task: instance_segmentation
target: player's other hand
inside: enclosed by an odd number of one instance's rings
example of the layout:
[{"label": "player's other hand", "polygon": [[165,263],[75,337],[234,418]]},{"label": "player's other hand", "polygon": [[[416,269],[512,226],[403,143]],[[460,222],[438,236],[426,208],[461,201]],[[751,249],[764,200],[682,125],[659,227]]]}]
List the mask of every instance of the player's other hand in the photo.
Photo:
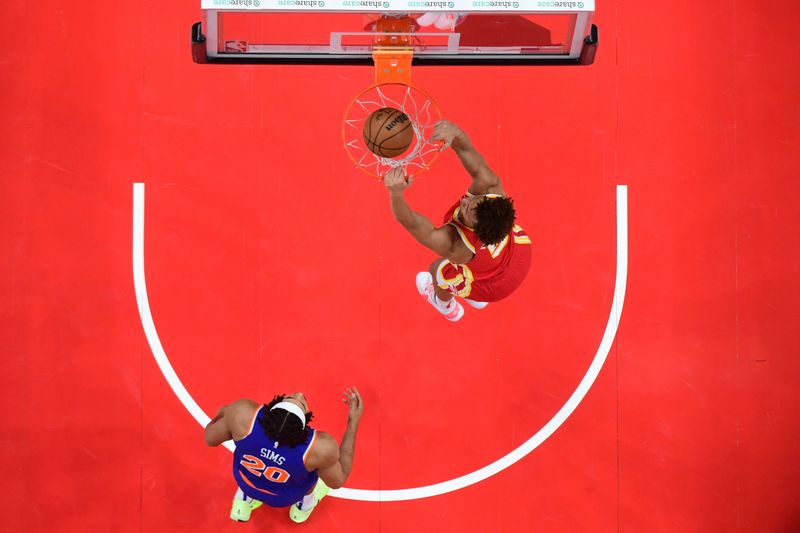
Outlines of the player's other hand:
[{"label": "player's other hand", "polygon": [[357,426],[359,423],[364,408],[363,401],[358,390],[354,387],[347,389],[344,393],[344,397],[342,401],[347,404],[349,408],[348,417],[348,422]]},{"label": "player's other hand", "polygon": [[392,193],[402,192],[406,188],[411,185],[413,179],[411,178],[406,179],[406,177],[404,169],[400,167],[396,167],[391,170],[384,176],[383,181],[387,189]]},{"label": "player's other hand", "polygon": [[443,119],[434,124],[434,133],[431,137],[430,142],[438,142],[442,143],[440,150],[445,150],[451,146],[453,142],[463,131],[455,124],[447,120]]}]

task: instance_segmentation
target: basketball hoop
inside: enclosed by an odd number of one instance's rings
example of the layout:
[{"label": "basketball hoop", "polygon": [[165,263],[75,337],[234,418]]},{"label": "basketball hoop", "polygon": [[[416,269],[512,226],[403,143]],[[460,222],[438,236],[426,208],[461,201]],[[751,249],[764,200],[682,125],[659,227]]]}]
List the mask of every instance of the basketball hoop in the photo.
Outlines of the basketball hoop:
[{"label": "basketball hoop", "polygon": [[[441,113],[436,103],[427,93],[413,86],[395,83],[373,85],[361,92],[352,102],[348,108],[343,121],[343,141],[348,155],[360,170],[382,181],[384,175],[393,168],[402,167],[409,177],[417,175],[428,169],[439,155],[441,143],[430,141],[436,122],[441,119]],[[395,158],[382,157],[369,150],[364,140],[363,130],[366,120],[373,111],[388,107],[392,107],[400,110],[410,118],[415,137],[406,152]]]},{"label": "basketball hoop", "polygon": [[[360,170],[380,180],[391,169],[401,167],[409,178],[427,170],[439,154],[441,143],[430,143],[435,123],[442,118],[438,105],[426,92],[411,85],[411,68],[415,39],[414,32],[419,26],[409,14],[383,14],[374,23],[372,56],[375,67],[375,83],[356,96],[347,109],[343,122],[343,141],[348,155]],[[398,109],[409,117],[415,136],[408,148],[402,155],[392,158],[382,157],[369,150],[364,138],[364,127],[367,119],[376,110],[388,107]]]}]

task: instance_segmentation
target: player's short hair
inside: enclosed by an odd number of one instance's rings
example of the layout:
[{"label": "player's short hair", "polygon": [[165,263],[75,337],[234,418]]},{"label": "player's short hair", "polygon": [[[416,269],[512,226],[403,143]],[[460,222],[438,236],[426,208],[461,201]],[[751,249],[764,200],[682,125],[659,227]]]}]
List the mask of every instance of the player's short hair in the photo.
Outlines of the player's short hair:
[{"label": "player's short hair", "polygon": [[505,197],[487,197],[475,205],[475,213],[476,221],[474,229],[476,235],[484,245],[493,245],[499,243],[510,233],[513,228],[516,214],[513,203],[513,199]]},{"label": "player's short hair", "polygon": [[306,423],[305,428],[297,416],[283,409],[270,410],[275,405],[284,400],[285,395],[275,395],[272,401],[265,405],[266,409],[260,417],[259,422],[269,437],[280,444],[288,446],[292,448],[307,441],[310,431],[308,424],[313,418],[313,412],[310,411],[306,413]]}]

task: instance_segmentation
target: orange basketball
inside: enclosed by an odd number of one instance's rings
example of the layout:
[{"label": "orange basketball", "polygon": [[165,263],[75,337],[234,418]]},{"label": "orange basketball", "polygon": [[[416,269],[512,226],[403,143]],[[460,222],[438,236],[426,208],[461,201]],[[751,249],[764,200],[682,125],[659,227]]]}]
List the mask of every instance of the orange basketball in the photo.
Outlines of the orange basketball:
[{"label": "orange basketball", "polygon": [[363,132],[364,141],[368,149],[379,156],[389,158],[397,157],[406,151],[413,140],[414,134],[411,119],[404,113],[397,109],[388,107],[379,109],[370,114],[364,125]]}]

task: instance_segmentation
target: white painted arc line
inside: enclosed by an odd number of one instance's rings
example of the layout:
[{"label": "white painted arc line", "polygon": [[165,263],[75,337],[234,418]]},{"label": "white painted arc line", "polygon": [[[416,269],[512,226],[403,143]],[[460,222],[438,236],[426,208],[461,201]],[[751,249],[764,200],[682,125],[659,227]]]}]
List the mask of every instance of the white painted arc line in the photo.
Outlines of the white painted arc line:
[{"label": "white painted arc line", "polygon": [[[140,317],[146,337],[154,357],[162,373],[173,391],[187,410],[203,428],[209,423],[210,419],[195,401],[183,385],[173,368],[164,350],[156,330],[150,309],[145,280],[144,255],[144,183],[134,183],[133,193],[134,197],[133,206],[133,270],[135,294]],[[234,450],[233,442],[229,441],[224,444],[230,451]]]},{"label": "white painted arc line", "polygon": [[615,288],[608,322],[596,354],[587,372],[569,399],[549,421],[527,441],[500,459],[473,472],[444,482],[415,488],[386,490],[340,489],[336,495],[346,499],[377,501],[397,501],[429,497],[457,490],[484,480],[510,466],[531,452],[555,432],[574,411],[586,395],[596,379],[607,357],[616,334],[621,316],[625,293],[627,276],[627,186],[621,185],[616,188],[617,210],[617,260]]},{"label": "white painted arc line", "polygon": [[[369,501],[396,501],[425,498],[457,490],[484,480],[510,466],[531,452],[555,432],[579,405],[596,379],[607,357],[617,332],[623,308],[627,279],[628,249],[627,186],[619,184],[616,189],[616,235],[617,239],[616,270],[614,293],[608,322],[596,354],[585,375],[567,401],[551,419],[527,441],[496,461],[466,475],[436,484],[405,489],[376,490],[372,489],[340,489],[332,491],[330,495],[346,499]],[[133,252],[134,285],[142,323],[153,354],[164,376],[181,402],[203,428],[210,420],[185,389],[168,360],[158,337],[150,312],[144,280],[144,183],[134,183]],[[233,452],[233,444],[229,441],[224,445]]]}]

